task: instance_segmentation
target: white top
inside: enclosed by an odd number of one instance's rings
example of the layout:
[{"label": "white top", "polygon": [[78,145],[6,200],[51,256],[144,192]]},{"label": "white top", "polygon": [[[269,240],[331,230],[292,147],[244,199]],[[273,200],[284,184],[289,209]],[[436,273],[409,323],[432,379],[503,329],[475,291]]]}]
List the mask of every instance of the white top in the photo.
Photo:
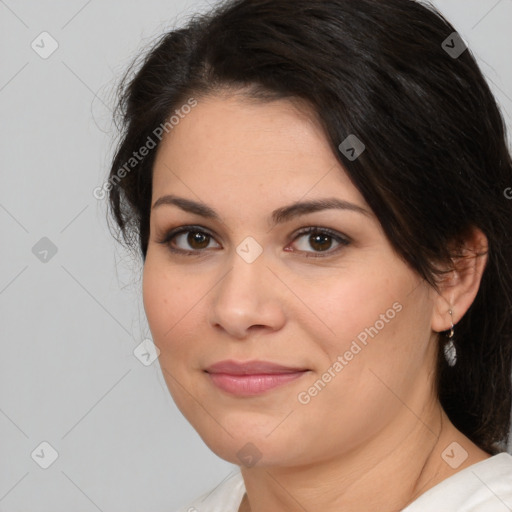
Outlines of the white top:
[{"label": "white top", "polygon": [[[503,452],[468,467],[441,482],[427,491],[401,511],[403,512],[512,512],[512,455]],[[237,512],[245,492],[244,482],[239,469],[228,475],[217,487],[202,495],[187,507],[181,509],[177,512]]]}]

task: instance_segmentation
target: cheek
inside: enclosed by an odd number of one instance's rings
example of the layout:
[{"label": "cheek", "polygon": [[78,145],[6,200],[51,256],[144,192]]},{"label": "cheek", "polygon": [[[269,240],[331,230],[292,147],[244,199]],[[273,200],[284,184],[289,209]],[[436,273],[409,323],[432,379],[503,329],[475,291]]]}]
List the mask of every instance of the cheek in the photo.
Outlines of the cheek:
[{"label": "cheek", "polygon": [[142,291],[144,307],[149,326],[153,336],[153,341],[162,352],[169,340],[173,339],[173,335],[185,321],[187,312],[190,308],[189,303],[193,300],[191,288],[183,285],[183,276],[178,272],[167,269],[155,258],[151,257],[148,250],[148,255],[144,266]]},{"label": "cheek", "polygon": [[[393,260],[374,268],[372,272],[351,272],[335,283],[317,288],[323,290],[310,295],[311,309],[319,312],[319,316],[329,328],[322,329],[323,335],[315,338],[317,347],[323,354],[317,361],[316,373],[307,384],[324,390],[314,406],[317,414],[322,415],[325,410],[337,410],[333,414],[343,420],[346,409],[353,411],[354,429],[358,425],[359,415],[365,416],[369,410],[382,411],[381,404],[388,404],[386,409],[389,415],[399,403],[389,389],[393,389],[401,395],[405,394],[413,385],[428,358],[430,310],[426,289],[415,274],[402,264]],[[377,424],[377,417],[365,419]],[[324,382],[316,384],[319,378]],[[307,386],[303,390],[309,394]]]},{"label": "cheek", "polygon": [[168,288],[165,274],[158,272],[148,254],[144,267],[143,274],[143,302],[146,315],[156,345],[164,333],[164,323],[170,325],[171,317],[170,319],[169,300],[170,296],[166,291]]},{"label": "cheek", "polygon": [[144,266],[142,287],[144,308],[154,343],[160,352],[158,360],[169,391],[175,402],[184,415],[193,404],[188,403],[187,399],[188,393],[183,391],[183,385],[188,390],[193,390],[194,383],[190,381],[190,363],[193,359],[194,343],[190,343],[190,334],[194,329],[198,319],[193,317],[199,313],[199,307],[194,308],[200,299],[199,290],[192,285],[187,286],[187,276],[175,269],[171,269],[156,257],[152,257],[149,252]]},{"label": "cheek", "polygon": [[193,386],[194,372],[198,364],[198,358],[203,352],[202,348],[205,337],[199,333],[200,328],[205,322],[208,290],[212,287],[211,279],[204,275],[171,265],[165,256],[149,252],[144,266],[142,287],[145,312],[154,343],[160,351],[159,361],[171,391],[175,388],[175,383],[170,376],[174,376],[181,382],[187,382],[187,386]]},{"label": "cheek", "polygon": [[355,270],[336,279],[320,283],[309,293],[308,304],[325,326],[323,340],[324,351],[332,359],[350,349],[352,341],[358,339],[362,345],[370,339],[392,335],[403,316],[404,299],[414,286],[414,280],[411,274],[388,265],[385,269],[376,267],[373,271]]},{"label": "cheek", "polygon": [[320,316],[335,334],[324,329],[327,334],[315,339],[325,356],[318,360],[317,371],[301,389],[301,395],[297,398],[309,429],[309,422],[320,421],[325,426],[324,435],[340,436],[339,425],[344,425],[344,431],[347,435],[343,442],[368,436],[396,415],[403,405],[397,396],[404,397],[412,389],[424,363],[429,331],[429,305],[424,287],[418,286],[418,279],[404,267],[388,265],[385,270],[377,269],[372,273],[355,273],[311,296],[311,309],[321,312]]}]

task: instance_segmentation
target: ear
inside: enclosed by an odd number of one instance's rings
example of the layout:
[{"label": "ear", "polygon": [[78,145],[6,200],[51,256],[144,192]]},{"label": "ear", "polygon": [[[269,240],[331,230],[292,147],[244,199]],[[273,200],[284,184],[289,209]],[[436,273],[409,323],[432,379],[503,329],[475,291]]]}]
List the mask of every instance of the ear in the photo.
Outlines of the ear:
[{"label": "ear", "polygon": [[452,320],[449,310],[452,311],[454,325],[459,322],[474,301],[480,286],[482,276],[487,262],[488,242],[487,238],[480,229],[473,227],[465,238],[459,256],[452,258],[453,266],[451,271],[443,275],[439,283],[439,293],[435,293],[431,325],[433,331],[440,332],[450,329]]}]

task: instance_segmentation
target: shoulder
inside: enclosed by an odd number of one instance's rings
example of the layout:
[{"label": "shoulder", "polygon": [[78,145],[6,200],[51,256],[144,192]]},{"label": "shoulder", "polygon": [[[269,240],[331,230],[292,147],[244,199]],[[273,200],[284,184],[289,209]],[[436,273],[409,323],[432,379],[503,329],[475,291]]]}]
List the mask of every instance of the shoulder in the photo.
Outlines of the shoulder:
[{"label": "shoulder", "polygon": [[176,512],[237,512],[245,492],[245,488],[243,478],[239,469],[237,469],[229,474],[215,487],[199,497],[187,506],[180,509]]},{"label": "shoulder", "polygon": [[512,508],[512,455],[505,453],[500,453],[487,459],[470,466],[443,481],[426,492],[401,512],[429,512],[433,510],[449,510],[453,512],[509,512]]}]

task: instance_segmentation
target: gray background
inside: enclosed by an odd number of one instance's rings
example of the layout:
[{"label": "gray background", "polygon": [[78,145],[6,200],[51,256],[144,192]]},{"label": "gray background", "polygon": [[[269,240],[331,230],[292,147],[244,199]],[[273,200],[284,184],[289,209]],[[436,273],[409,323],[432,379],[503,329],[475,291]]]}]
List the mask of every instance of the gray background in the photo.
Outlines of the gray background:
[{"label": "gray background", "polygon": [[[0,0],[0,175],[0,225],[2,240],[0,275],[1,346],[0,381],[0,511],[105,512],[171,512],[213,486],[236,467],[214,456],[173,405],[157,362],[145,367],[133,352],[150,333],[144,315],[140,291],[141,265],[112,240],[105,222],[105,201],[95,199],[91,191],[105,180],[115,134],[111,120],[115,84],[133,57],[159,34],[186,20],[188,14],[206,8],[207,2],[148,0],[139,3],[116,0],[28,1]],[[469,44],[501,106],[509,127],[512,121],[512,69],[510,65],[512,0],[437,0],[436,4]],[[30,46],[35,39],[39,52],[50,50],[51,39],[38,37],[45,30],[60,46],[45,60]],[[51,460],[51,450],[40,444],[46,440],[59,455],[47,470],[39,466]]]}]

